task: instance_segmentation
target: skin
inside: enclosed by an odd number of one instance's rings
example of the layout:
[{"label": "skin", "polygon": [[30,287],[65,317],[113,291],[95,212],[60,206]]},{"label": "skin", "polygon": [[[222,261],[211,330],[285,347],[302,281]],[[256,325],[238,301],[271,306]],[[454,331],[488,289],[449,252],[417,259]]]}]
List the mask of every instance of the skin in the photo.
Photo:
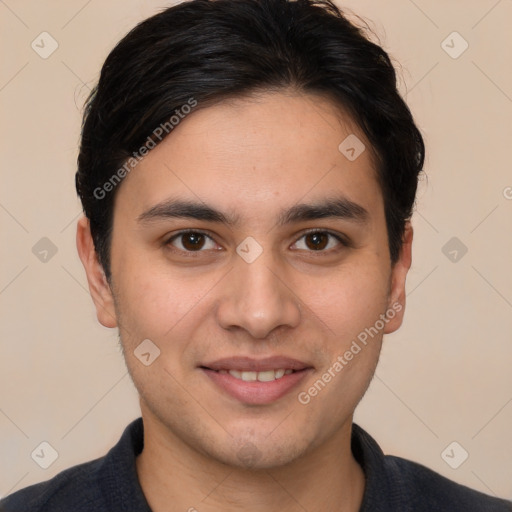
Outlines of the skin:
[{"label": "skin", "polygon": [[[282,511],[359,510],[364,490],[364,474],[349,449],[353,411],[368,387],[378,360],[383,334],[393,332],[401,325],[405,304],[405,280],[411,261],[412,230],[408,222],[400,258],[393,266],[390,262],[383,198],[376,178],[370,144],[345,112],[326,98],[285,91],[263,93],[194,111],[126,177],[116,194],[111,252],[112,283],[107,282],[94,250],[87,219],[78,222],[77,244],[100,322],[107,327],[118,327],[127,365],[139,394],[145,433],[145,448],[137,460],[137,473],[147,500],[154,511],[179,510],[224,511]],[[202,363],[239,354],[256,358],[278,355],[292,357],[314,367],[298,388],[267,405],[247,405],[226,394],[211,382],[198,366]],[[401,310],[306,406],[298,401],[297,394],[311,387],[348,348],[359,333],[372,325],[395,304],[401,304]],[[300,203],[321,203],[334,197],[346,198],[367,210],[367,219],[326,218],[278,224],[279,212]],[[186,218],[162,218],[143,223],[137,217],[170,197],[203,203],[226,214],[239,216],[236,225]],[[337,148],[349,134],[355,134],[367,147],[357,159],[350,162]],[[151,339],[162,353],[150,366],[143,366],[133,352],[144,339]],[[211,236],[197,252],[183,237],[164,244],[183,228],[205,231]],[[250,235],[264,250],[254,262],[248,263],[235,252],[238,245]],[[349,241],[348,246],[327,235],[319,251],[303,231],[310,229],[338,234]]]}]

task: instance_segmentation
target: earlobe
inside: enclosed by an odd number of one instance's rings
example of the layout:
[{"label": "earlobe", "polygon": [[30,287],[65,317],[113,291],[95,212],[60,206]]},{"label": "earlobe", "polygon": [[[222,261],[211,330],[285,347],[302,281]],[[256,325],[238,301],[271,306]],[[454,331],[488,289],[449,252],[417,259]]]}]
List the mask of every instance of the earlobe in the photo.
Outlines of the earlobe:
[{"label": "earlobe", "polygon": [[85,270],[88,282],[90,293],[96,308],[97,316],[98,320],[103,326],[112,328],[117,326],[117,321],[111,287],[107,280],[103,269],[98,259],[91,233],[89,221],[86,217],[82,216],[77,223],[77,228],[76,241],[78,253]]},{"label": "earlobe", "polygon": [[384,334],[388,334],[394,332],[401,326],[405,310],[406,300],[406,292],[405,287],[407,274],[410,268],[412,260],[412,251],[413,229],[410,221],[407,221],[404,233],[402,246],[399,257],[393,267],[391,275],[391,282],[388,306],[389,315],[387,315],[390,319],[384,330]]}]

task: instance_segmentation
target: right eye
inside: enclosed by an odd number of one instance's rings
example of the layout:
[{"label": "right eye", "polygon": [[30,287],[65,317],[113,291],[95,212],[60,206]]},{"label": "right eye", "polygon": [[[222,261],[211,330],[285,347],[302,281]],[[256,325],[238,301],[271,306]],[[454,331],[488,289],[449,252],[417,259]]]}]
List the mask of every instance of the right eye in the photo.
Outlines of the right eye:
[{"label": "right eye", "polygon": [[206,233],[199,231],[188,230],[186,231],[182,231],[172,236],[165,244],[167,246],[172,246],[180,251],[189,252],[202,252],[202,250],[215,250],[216,245],[212,238]]}]

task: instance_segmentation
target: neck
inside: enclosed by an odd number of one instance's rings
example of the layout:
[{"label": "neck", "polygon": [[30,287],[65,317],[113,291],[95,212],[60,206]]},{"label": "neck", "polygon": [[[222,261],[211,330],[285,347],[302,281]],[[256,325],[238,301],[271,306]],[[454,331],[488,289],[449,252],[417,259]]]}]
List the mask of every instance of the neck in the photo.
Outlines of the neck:
[{"label": "neck", "polygon": [[248,470],[226,465],[195,450],[183,442],[150,415],[144,415],[144,450],[136,459],[137,472],[142,489],[153,512],[167,512],[171,503],[172,509],[193,512],[232,512],[236,511],[263,512],[270,510],[279,510],[283,512],[318,512],[326,510],[335,510],[341,512],[357,512],[361,505],[364,489],[364,473],[353,457],[350,446],[351,426],[352,417],[333,437],[311,452],[284,466],[268,469]]}]

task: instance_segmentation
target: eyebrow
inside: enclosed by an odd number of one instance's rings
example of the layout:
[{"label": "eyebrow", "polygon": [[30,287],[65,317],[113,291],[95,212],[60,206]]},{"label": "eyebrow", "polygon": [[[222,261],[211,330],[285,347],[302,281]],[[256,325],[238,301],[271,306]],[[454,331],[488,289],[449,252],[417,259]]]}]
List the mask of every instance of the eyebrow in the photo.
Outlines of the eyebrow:
[{"label": "eyebrow", "polygon": [[238,216],[226,214],[203,203],[198,202],[170,199],[157,204],[141,214],[137,217],[137,221],[141,223],[148,223],[156,221],[163,220],[170,218],[189,218],[203,221],[207,221],[232,225],[237,224],[239,220]]},{"label": "eyebrow", "polygon": [[[281,226],[304,221],[331,218],[341,219],[364,224],[369,219],[369,212],[362,206],[344,197],[339,197],[308,203],[297,204],[279,213],[277,224]],[[224,213],[203,203],[183,200],[170,199],[157,204],[138,216],[137,221],[143,224],[155,222],[171,218],[188,218],[200,221],[207,221],[234,226],[240,222],[240,215]]]},{"label": "eyebrow", "polygon": [[334,218],[352,221],[359,223],[363,223],[367,221],[369,217],[369,212],[362,206],[346,198],[327,199],[319,202],[311,203],[303,203],[295,205],[289,209],[280,213],[277,224],[282,225],[304,221],[328,218]]}]

